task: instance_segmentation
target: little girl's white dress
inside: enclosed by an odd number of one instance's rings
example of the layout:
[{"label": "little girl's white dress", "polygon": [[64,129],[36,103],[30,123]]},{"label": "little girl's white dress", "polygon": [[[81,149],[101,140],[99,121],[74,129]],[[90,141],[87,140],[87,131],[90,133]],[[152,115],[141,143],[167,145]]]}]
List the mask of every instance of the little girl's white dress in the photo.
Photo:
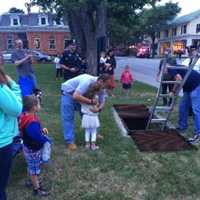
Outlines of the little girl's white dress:
[{"label": "little girl's white dress", "polygon": [[81,105],[81,109],[82,115],[83,113],[81,127],[85,129],[86,128],[98,128],[100,125],[98,114],[98,112],[96,113],[92,112],[90,109],[95,107],[94,105],[82,104]]}]

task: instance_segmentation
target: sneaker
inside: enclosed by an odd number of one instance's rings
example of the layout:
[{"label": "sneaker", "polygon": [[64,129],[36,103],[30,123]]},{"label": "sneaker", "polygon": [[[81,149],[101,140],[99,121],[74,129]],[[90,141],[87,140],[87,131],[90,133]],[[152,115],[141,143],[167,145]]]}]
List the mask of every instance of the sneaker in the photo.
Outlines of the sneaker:
[{"label": "sneaker", "polygon": [[49,195],[49,193],[50,192],[46,191],[40,187],[40,188],[35,189],[33,190],[33,194],[38,196],[45,197]]},{"label": "sneaker", "polygon": [[197,144],[200,140],[200,134],[195,134],[193,137],[188,139],[188,142],[192,144]]},{"label": "sneaker", "polygon": [[72,144],[68,144],[67,147],[67,149],[71,151],[75,151],[77,149],[77,145],[73,143]]},{"label": "sneaker", "polygon": [[91,150],[98,150],[99,148],[100,147],[95,144],[91,144]]},{"label": "sneaker", "polygon": [[90,144],[88,142],[85,146],[86,149],[90,149]]}]

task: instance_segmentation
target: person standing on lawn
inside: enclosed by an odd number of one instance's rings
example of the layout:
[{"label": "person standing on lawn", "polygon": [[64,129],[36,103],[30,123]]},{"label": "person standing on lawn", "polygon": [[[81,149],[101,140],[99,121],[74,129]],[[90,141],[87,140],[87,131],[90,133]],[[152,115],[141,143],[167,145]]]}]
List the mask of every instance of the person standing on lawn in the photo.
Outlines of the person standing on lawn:
[{"label": "person standing on lawn", "polygon": [[81,72],[81,64],[82,60],[79,54],[76,49],[78,49],[77,48],[76,44],[74,40],[71,40],[69,43],[67,50],[65,51],[64,52],[60,60],[60,65],[63,70],[64,80],[68,80],[79,75]]},{"label": "person standing on lawn", "polygon": [[126,65],[120,77],[120,81],[122,85],[122,95],[124,95],[124,94],[128,97],[132,86],[133,80],[133,78],[131,70],[129,65]]},{"label": "person standing on lawn", "polygon": [[37,83],[36,79],[32,66],[32,56],[27,50],[23,49],[23,43],[21,39],[17,39],[15,42],[16,48],[12,55],[12,60],[16,67],[18,76],[18,84],[20,85],[21,93],[22,91],[22,96],[31,95],[37,87]]},{"label": "person standing on lawn", "polygon": [[69,150],[76,150],[77,148],[76,144],[75,143],[75,123],[74,119],[75,111],[77,111],[80,113],[81,110],[80,103],[92,105],[96,105],[97,103],[96,99],[84,97],[84,95],[87,91],[89,87],[91,84],[95,84],[97,86],[101,86],[101,89],[102,88],[98,94],[99,99],[98,100],[100,105],[99,106],[99,110],[101,110],[104,104],[106,94],[105,89],[109,89],[112,85],[112,77],[109,75],[105,74],[101,75],[98,77],[86,74],[82,74],[67,81],[62,84],[61,89],[61,116],[62,124],[64,131],[64,139],[66,143]]},{"label": "person standing on lawn", "polygon": [[23,141],[23,151],[25,159],[27,164],[27,168],[28,174],[30,177],[33,188],[33,191],[35,195],[42,196],[47,196],[49,193],[42,188],[39,181],[40,169],[40,167],[42,159],[42,150],[46,142],[47,143],[51,143],[46,135],[47,133],[48,135],[48,131],[46,128],[42,128],[41,123],[38,118],[36,114],[40,109],[40,105],[39,101],[37,97],[33,95],[29,95],[24,97],[23,102],[24,108],[26,111],[21,114],[19,119],[19,123],[20,131]]},{"label": "person standing on lawn", "polygon": [[81,127],[85,129],[85,145],[86,149],[96,150],[100,148],[96,145],[97,129],[99,127],[100,127],[99,117],[98,116],[100,110],[100,105],[98,101],[98,94],[102,88],[102,85],[92,84],[91,84],[88,89],[84,95],[84,97],[86,97],[90,99],[95,99],[97,103],[95,104],[97,105],[93,105],[82,103],[81,104],[82,120]]},{"label": "person standing on lawn", "polygon": [[63,77],[62,76],[62,69],[60,65],[60,57],[58,54],[54,59],[55,66],[56,70],[56,79]]},{"label": "person standing on lawn", "polygon": [[111,75],[112,77],[112,84],[111,89],[109,93],[112,97],[115,97],[114,93],[113,92],[113,91],[116,86],[115,82],[114,71],[116,67],[116,60],[114,54],[114,52],[111,48],[107,53],[105,66],[104,73],[107,74]]},{"label": "person standing on lawn", "polygon": [[[183,131],[187,129],[188,125],[188,121],[189,103],[191,100],[192,109],[194,116],[194,136],[188,140],[191,144],[195,144],[199,142],[200,140],[200,75],[197,71],[193,70],[192,70],[190,74],[183,87],[183,95],[181,98],[179,105],[179,113],[178,130],[183,132]],[[183,79],[187,72],[187,68],[174,69],[169,66],[168,69],[168,73],[172,75],[175,79],[175,80],[180,81]],[[175,84],[173,91],[171,92],[176,92],[176,85]]]},{"label": "person standing on lawn", "polygon": [[22,105],[21,92],[19,86],[9,77],[3,72],[2,67],[0,69],[0,200],[6,200],[6,188],[8,180],[11,167],[12,159],[12,146],[13,138],[19,133],[18,128],[18,124],[17,119],[20,114],[22,110]]}]

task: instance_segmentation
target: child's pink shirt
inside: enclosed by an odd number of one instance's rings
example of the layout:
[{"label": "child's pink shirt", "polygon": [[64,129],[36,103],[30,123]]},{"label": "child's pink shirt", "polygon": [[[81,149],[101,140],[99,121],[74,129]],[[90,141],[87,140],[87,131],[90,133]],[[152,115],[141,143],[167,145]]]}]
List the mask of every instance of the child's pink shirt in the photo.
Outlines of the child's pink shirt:
[{"label": "child's pink shirt", "polygon": [[126,70],[122,72],[120,80],[122,84],[129,84],[133,82],[133,77],[131,72],[129,71],[131,70]]}]

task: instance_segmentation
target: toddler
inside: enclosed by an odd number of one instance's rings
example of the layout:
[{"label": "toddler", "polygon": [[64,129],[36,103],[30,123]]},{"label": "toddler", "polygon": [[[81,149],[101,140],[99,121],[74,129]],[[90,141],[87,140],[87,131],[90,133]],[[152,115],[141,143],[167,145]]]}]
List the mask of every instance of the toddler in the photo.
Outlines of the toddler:
[{"label": "toddler", "polygon": [[128,96],[129,96],[130,90],[132,86],[133,80],[133,78],[131,70],[129,65],[126,65],[123,71],[122,72],[120,79],[120,81],[122,85],[122,93],[127,95]]},{"label": "toddler", "polygon": [[91,150],[95,150],[100,148],[96,145],[96,141],[97,129],[100,125],[98,114],[101,109],[99,104],[98,101],[97,95],[100,91],[102,89],[101,86],[97,85],[91,84],[89,88],[85,94],[83,95],[86,97],[90,99],[93,99],[93,101],[98,102],[94,105],[85,104],[81,104],[81,111],[83,115],[82,118],[82,125],[81,125],[85,130],[85,146],[87,149],[91,148]]}]

